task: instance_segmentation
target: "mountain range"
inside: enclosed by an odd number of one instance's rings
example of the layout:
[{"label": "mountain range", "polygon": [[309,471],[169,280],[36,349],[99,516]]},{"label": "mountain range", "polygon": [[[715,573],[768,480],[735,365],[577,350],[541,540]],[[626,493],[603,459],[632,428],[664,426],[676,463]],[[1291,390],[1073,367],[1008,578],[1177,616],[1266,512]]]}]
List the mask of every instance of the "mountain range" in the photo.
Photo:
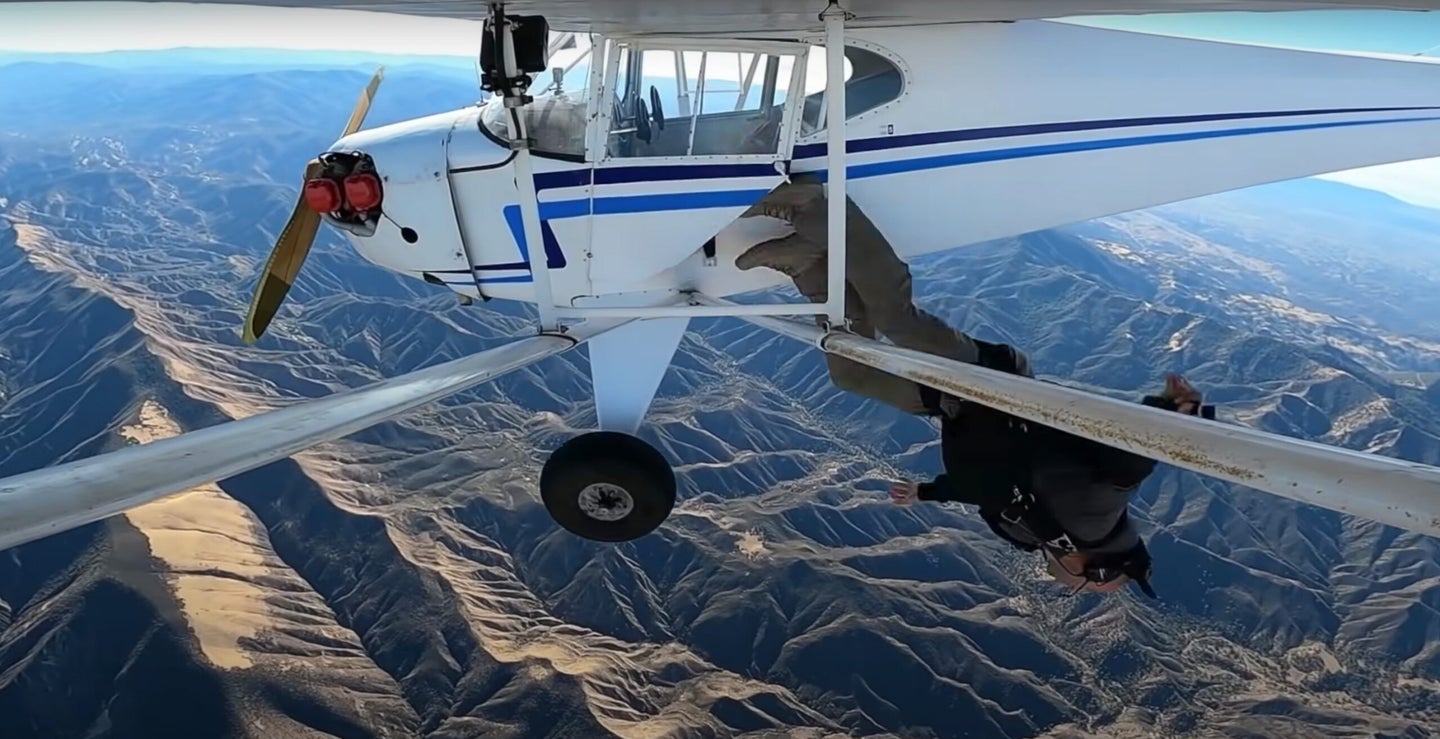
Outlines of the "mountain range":
[{"label": "mountain range", "polygon": [[[1008,550],[963,506],[892,507],[884,497],[889,480],[939,471],[935,429],[930,424],[833,389],[815,352],[732,319],[694,321],[641,434],[676,462],[682,501],[661,531],[624,546],[583,542],[553,525],[534,487],[545,453],[595,421],[584,351],[561,355],[331,445],[0,555],[0,722],[9,737],[822,737],[1431,736],[1440,722],[1440,552],[1436,541],[1162,466],[1137,493],[1132,511],[1150,542],[1160,598],[1065,596],[1033,558]],[[318,62],[240,69],[159,54],[142,63],[109,66],[29,60],[0,67],[0,474],[7,475],[234,419],[499,345],[530,330],[529,311],[496,303],[462,306],[445,290],[367,265],[327,229],[269,336],[246,348],[237,332],[265,254],[291,208],[302,164],[332,141],[370,72]],[[1128,399],[1155,390],[1166,372],[1184,372],[1220,409],[1220,420],[1408,459],[1440,464],[1440,214],[1334,182],[1307,180],[1246,190],[929,256],[913,265],[921,304],[980,337],[1023,346],[1042,377]],[[465,106],[476,97],[472,74],[401,65],[389,71],[369,125]]]}]

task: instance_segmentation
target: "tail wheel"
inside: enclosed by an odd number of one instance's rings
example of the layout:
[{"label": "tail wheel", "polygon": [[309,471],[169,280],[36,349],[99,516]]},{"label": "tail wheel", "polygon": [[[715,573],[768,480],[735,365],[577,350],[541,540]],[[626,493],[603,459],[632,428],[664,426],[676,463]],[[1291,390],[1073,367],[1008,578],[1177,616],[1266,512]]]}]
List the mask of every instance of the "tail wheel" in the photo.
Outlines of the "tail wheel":
[{"label": "tail wheel", "polygon": [[595,541],[618,542],[634,540],[657,529],[673,510],[676,494],[676,480],[671,467],[660,452],[637,437],[617,432],[599,431],[581,435],[569,440],[553,453],[544,466],[540,480],[541,498],[552,518],[570,533]]}]

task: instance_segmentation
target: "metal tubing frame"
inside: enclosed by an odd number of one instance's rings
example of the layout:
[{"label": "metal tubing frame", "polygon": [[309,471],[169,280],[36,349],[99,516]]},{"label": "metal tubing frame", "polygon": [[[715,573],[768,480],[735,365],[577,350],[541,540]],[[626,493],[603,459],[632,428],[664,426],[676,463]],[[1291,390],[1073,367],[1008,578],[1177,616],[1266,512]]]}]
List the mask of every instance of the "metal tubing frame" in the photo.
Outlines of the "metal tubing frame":
[{"label": "metal tubing frame", "polygon": [[0,480],[0,551],[89,523],[206,483],[222,480],[290,456],[318,443],[335,440],[416,408],[575,347],[628,321],[595,321],[571,326],[565,334],[543,334],[362,387],[144,444],[22,474]]},{"label": "metal tubing frame", "polygon": [[846,94],[844,74],[845,48],[845,13],[836,0],[832,0],[821,16],[825,24],[827,63],[827,90],[825,96],[827,123],[827,206],[828,269],[826,314],[831,327],[846,327],[845,314],[847,237],[845,225],[847,200],[846,143]]},{"label": "metal tubing frame", "polygon": [[[745,105],[748,100],[748,93],[753,81],[754,75],[758,68],[758,65],[763,55],[759,53],[754,53],[750,64],[743,76],[737,96],[737,102],[733,110],[736,112],[743,110]],[[738,69],[741,56],[744,52],[737,52],[737,69]],[[675,52],[679,54],[682,52]]]},{"label": "metal tubing frame", "polygon": [[[504,103],[511,113],[515,131],[510,145],[516,152],[515,163],[516,177],[523,232],[527,247],[527,259],[533,278],[535,297],[541,332],[559,330],[548,265],[548,256],[543,239],[538,210],[538,196],[535,186],[527,126],[523,112],[525,89],[517,85],[507,88]],[[491,18],[502,29],[503,61],[506,77],[513,80],[520,76],[514,50],[512,22],[505,17],[503,3],[491,3]]]},{"label": "metal tubing frame", "polygon": [[[740,317],[755,325],[813,345],[827,352],[1036,422],[1205,475],[1233,482],[1284,498],[1432,536],[1440,536],[1440,468],[1193,417],[929,355],[842,332],[830,332],[791,320],[749,315]],[[699,302],[723,307],[728,301],[701,296]]]}]

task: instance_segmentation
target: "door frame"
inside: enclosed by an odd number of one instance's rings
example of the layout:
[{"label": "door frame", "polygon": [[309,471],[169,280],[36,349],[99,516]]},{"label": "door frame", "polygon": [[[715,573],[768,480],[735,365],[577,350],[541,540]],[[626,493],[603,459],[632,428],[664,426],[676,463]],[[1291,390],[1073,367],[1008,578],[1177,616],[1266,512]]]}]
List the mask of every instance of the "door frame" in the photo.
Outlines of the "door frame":
[{"label": "door frame", "polygon": [[[811,45],[806,43],[779,41],[732,40],[701,37],[650,36],[608,36],[603,38],[604,72],[602,82],[590,91],[592,134],[587,140],[586,157],[595,168],[641,164],[701,164],[734,163],[770,164],[787,163],[792,159],[803,107],[801,103]],[[613,98],[620,71],[621,47],[629,49],[631,53],[653,50],[677,52],[749,53],[791,55],[794,60],[785,100],[776,150],[766,154],[722,154],[616,157],[609,154],[608,144],[612,122],[613,105],[601,104]],[[677,80],[677,87],[684,84],[685,80]],[[592,65],[596,53],[592,50]]]}]

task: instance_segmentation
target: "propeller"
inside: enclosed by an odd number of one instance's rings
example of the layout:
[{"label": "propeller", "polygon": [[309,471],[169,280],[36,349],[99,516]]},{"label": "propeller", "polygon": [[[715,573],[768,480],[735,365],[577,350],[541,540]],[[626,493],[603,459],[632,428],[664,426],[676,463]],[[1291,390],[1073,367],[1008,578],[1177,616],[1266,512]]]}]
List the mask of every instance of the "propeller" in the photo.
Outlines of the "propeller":
[{"label": "propeller", "polygon": [[[320,175],[324,168],[318,157],[309,161],[305,170],[301,194],[266,263],[243,327],[242,338],[246,344],[254,343],[265,331],[279,310],[314,242],[321,222],[321,214],[310,208],[304,198],[303,184]],[[350,136],[361,128],[379,84],[383,78],[384,68],[380,66],[362,93],[340,137]]]}]

